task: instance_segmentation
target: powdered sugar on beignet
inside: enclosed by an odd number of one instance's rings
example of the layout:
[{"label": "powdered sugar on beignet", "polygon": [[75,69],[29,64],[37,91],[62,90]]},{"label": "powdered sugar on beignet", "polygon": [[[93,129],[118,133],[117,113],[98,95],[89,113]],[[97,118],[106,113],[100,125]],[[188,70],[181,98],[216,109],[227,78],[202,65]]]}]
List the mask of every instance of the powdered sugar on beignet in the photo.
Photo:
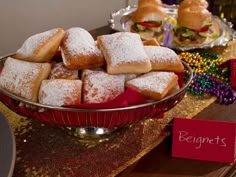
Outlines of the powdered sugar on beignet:
[{"label": "powdered sugar on beignet", "polygon": [[89,32],[84,29],[78,27],[74,27],[67,30],[61,44],[61,50],[63,61],[66,67],[70,69],[87,69],[95,67],[102,66],[104,63],[104,59],[101,52],[98,48],[95,41]]},{"label": "powdered sugar on beignet", "polygon": [[42,80],[47,78],[49,74],[51,69],[51,65],[48,63],[36,63],[19,60],[9,57],[8,57],[4,64],[4,66],[2,72],[0,76],[0,87],[18,96],[28,100],[31,101],[35,102],[37,101],[39,88]]},{"label": "powdered sugar on beignet", "polygon": [[144,46],[144,48],[151,62],[153,72],[154,71],[161,71],[159,70],[165,71],[182,72],[184,71],[184,67],[181,61],[176,53],[171,49],[166,47],[158,46]]},{"label": "powdered sugar on beignet", "polygon": [[83,90],[83,102],[86,103],[100,103],[108,101],[113,99],[124,91],[125,85],[124,87],[125,79],[124,75],[112,75],[108,74],[103,71],[84,70],[82,74]]},{"label": "powdered sugar on beignet", "polygon": [[174,94],[178,91],[180,90],[180,85],[179,87],[178,80],[175,85],[169,90],[166,96],[168,96]]},{"label": "powdered sugar on beignet", "polygon": [[83,55],[90,54],[95,54],[99,56],[101,53],[96,46],[96,44],[93,38],[89,32],[81,28],[77,27],[75,28],[71,28],[66,31],[66,33],[68,36],[65,42],[65,44],[67,47],[68,52],[72,55],[85,54]]},{"label": "powdered sugar on beignet", "polygon": [[173,72],[149,72],[151,73],[147,73],[140,76],[125,83],[127,87],[135,88],[142,94],[147,98],[150,99],[155,100],[159,100],[163,98],[168,92],[171,88],[173,88],[176,83],[178,79],[178,76]]},{"label": "powdered sugar on beignet", "polygon": [[70,70],[66,68],[63,62],[58,62],[60,63],[54,63],[53,62],[52,67],[49,77],[49,79],[79,79],[78,70]]},{"label": "powdered sugar on beignet", "polygon": [[149,72],[151,69],[151,65],[147,55],[144,50],[142,41],[139,35],[134,33],[126,32],[119,32],[111,34],[99,36],[97,39],[98,44],[104,56],[107,63],[107,72],[111,74],[137,74]]},{"label": "powdered sugar on beignet", "polygon": [[58,79],[54,79],[52,80],[43,80],[39,91],[39,103],[47,105],[56,106],[69,105],[73,105],[80,104],[81,102],[81,92],[82,84],[81,80],[76,80]]},{"label": "powdered sugar on beignet", "polygon": [[139,75],[137,74],[124,74],[125,78],[125,82],[126,82],[137,77]]},{"label": "powdered sugar on beignet", "polygon": [[28,61],[37,62],[46,62],[50,61],[53,56],[55,55],[58,50],[61,41],[64,35],[64,30],[60,28],[55,28],[57,29],[53,29],[40,33],[36,34],[28,38],[23,44],[17,51],[15,57],[15,58]]}]

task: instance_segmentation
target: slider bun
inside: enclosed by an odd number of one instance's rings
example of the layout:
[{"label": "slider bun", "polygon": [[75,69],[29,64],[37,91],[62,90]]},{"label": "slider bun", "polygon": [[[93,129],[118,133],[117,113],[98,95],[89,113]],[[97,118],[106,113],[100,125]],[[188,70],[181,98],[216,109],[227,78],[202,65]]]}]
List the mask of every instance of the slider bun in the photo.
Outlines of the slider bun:
[{"label": "slider bun", "polygon": [[147,7],[138,8],[134,14],[133,19],[132,17],[133,22],[137,22],[152,21],[160,21],[164,20],[167,15],[166,11],[161,7],[157,8],[153,6],[145,6]]},{"label": "slider bun", "polygon": [[139,0],[138,4],[138,8],[140,8],[148,6],[162,6],[162,1],[160,0]]},{"label": "slider bun", "polygon": [[[211,13],[206,9],[206,5],[202,5],[198,4],[200,6],[197,6],[197,3],[195,1],[196,5],[194,3],[190,4],[185,3],[191,0],[185,0],[183,5],[181,3],[178,9],[178,14],[177,21],[180,25],[188,28],[197,30],[203,27],[206,21],[210,20],[211,16]],[[197,1],[197,2],[201,2],[202,1]]]},{"label": "slider bun", "polygon": [[197,7],[195,6],[199,7],[206,8],[208,7],[208,2],[205,0],[185,0],[183,1],[182,1],[179,7],[180,8],[184,8],[192,6],[195,7],[193,6]]}]

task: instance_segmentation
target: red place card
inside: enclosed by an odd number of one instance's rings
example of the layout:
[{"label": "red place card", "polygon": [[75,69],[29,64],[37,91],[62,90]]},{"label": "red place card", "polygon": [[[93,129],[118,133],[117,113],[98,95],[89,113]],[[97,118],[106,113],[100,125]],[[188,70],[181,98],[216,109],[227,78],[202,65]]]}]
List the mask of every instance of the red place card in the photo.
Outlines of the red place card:
[{"label": "red place card", "polygon": [[172,156],[174,157],[201,160],[220,162],[225,162],[230,163],[234,161],[235,139],[235,123],[225,122],[221,121],[205,120],[194,119],[174,118],[173,136],[172,149]]}]

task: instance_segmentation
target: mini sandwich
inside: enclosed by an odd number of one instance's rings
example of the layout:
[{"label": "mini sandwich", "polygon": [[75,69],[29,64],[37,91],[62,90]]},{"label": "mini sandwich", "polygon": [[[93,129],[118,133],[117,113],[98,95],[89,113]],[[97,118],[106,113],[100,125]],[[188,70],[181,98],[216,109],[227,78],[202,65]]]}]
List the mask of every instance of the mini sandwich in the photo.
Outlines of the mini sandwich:
[{"label": "mini sandwich", "polygon": [[177,24],[173,29],[174,37],[174,41],[178,44],[182,45],[201,44],[209,37],[213,35],[214,31],[211,29],[212,25],[212,21],[211,14],[207,9],[208,5],[208,2],[204,0],[183,0],[179,6],[177,14]]},{"label": "mini sandwich", "polygon": [[166,19],[167,15],[167,14],[165,10],[162,6],[162,2],[159,0],[139,0],[138,7],[134,14],[132,18],[133,23],[131,26],[131,32],[134,32],[140,34],[141,38],[145,40],[149,40],[150,39],[155,38],[159,41],[157,42],[162,42],[164,34],[164,23]]}]

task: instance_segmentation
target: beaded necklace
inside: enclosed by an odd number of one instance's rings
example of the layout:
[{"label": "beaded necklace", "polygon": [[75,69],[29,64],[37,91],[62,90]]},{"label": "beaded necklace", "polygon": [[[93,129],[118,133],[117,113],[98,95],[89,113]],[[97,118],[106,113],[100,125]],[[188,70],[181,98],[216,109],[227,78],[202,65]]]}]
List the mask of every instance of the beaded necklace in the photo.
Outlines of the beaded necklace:
[{"label": "beaded necklace", "polygon": [[236,97],[234,94],[234,90],[230,87],[230,83],[229,79],[230,75],[230,69],[222,64],[225,62],[225,59],[220,57],[217,55],[209,53],[200,53],[196,52],[196,53],[183,52],[179,54],[180,59],[184,61],[191,67],[192,67],[193,73],[193,79],[191,84],[188,89],[189,92],[196,95],[210,94],[215,95],[218,99],[219,102],[223,104],[229,104],[233,103],[236,99]]}]

